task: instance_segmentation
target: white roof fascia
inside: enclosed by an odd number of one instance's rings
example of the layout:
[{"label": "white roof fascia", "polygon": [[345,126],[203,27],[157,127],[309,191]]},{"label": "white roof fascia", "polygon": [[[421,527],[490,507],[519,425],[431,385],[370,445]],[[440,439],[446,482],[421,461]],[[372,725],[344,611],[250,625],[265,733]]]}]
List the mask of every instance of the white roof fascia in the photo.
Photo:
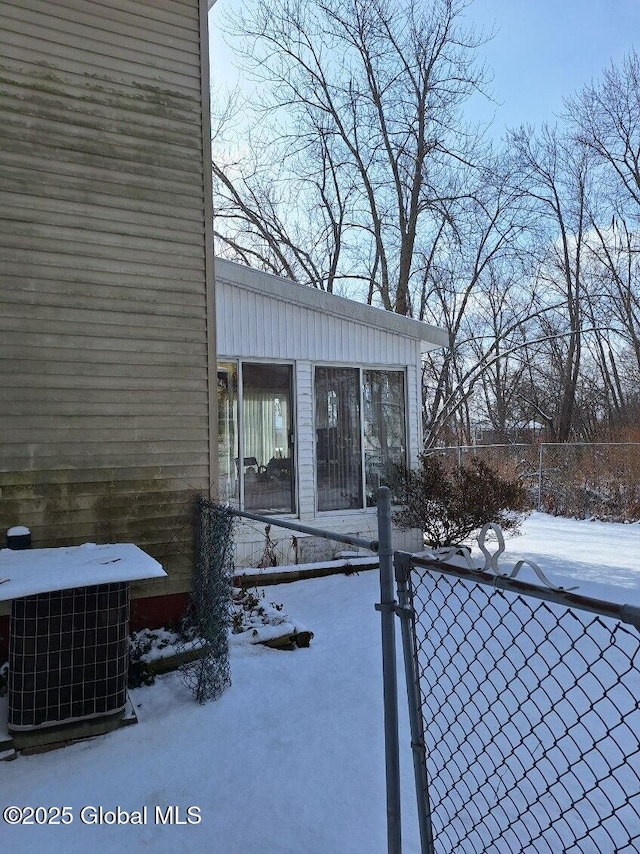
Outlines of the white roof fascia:
[{"label": "white roof fascia", "polygon": [[448,346],[448,337],[445,330],[427,323],[403,316],[311,287],[307,286],[221,258],[215,257],[215,274],[216,280],[232,286],[240,287],[260,293],[268,297],[334,316],[344,320],[348,320],[390,333],[422,342],[421,352]]}]

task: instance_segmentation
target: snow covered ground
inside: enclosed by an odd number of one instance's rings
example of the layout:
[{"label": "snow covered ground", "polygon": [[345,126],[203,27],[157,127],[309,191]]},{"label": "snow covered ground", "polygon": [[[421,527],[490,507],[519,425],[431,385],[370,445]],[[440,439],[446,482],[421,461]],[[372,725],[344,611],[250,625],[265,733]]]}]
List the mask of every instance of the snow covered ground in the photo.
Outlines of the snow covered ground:
[{"label": "snow covered ground", "polygon": [[[70,806],[73,820],[69,825],[10,827],[0,821],[0,842],[11,852],[84,852],[95,847],[102,852],[128,851],[293,854],[367,854],[386,850],[382,697],[380,656],[377,572],[372,571],[266,588],[266,602],[283,603],[286,611],[315,632],[310,648],[285,652],[241,644],[232,648],[232,685],[218,702],[198,707],[173,673],[158,679],[155,686],[131,692],[140,723],[107,736],[50,753],[0,764],[0,806]],[[557,584],[567,577],[587,595],[609,594],[617,600],[640,605],[640,526],[565,520],[536,514],[525,523],[523,536],[508,540],[503,562],[505,569],[521,556],[535,559]],[[403,801],[403,832],[406,852],[418,852],[418,843],[405,702],[401,704]],[[102,806],[105,810],[147,811],[147,825],[98,825],[81,822],[81,808]],[[180,820],[187,821],[186,808],[199,806],[200,824],[171,826],[154,823],[154,807],[174,806],[180,807]],[[88,822],[96,812],[89,809],[83,813]]]},{"label": "snow covered ground", "polygon": [[[550,580],[568,587],[578,585],[576,593],[640,607],[640,523],[626,524],[565,519],[535,512],[524,522],[521,535],[506,540],[506,551],[500,563],[510,568],[519,558],[529,558],[539,564]],[[522,575],[523,580],[530,580],[536,584],[535,577]]]}]

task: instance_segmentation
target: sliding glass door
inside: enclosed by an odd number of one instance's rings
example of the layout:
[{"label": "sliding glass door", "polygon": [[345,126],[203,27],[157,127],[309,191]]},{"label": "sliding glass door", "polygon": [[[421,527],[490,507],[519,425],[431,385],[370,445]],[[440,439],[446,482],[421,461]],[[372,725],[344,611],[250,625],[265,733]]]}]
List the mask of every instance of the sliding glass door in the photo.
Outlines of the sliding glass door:
[{"label": "sliding glass door", "polygon": [[393,484],[395,467],[407,462],[404,372],[400,371],[324,366],[316,366],[315,373],[316,465],[317,507],[319,511],[349,509],[359,509],[376,504],[376,493],[379,486]]},{"label": "sliding glass door", "polygon": [[406,443],[406,422],[404,386],[404,373],[399,371],[377,370],[364,370],[363,375],[363,413],[364,453],[366,499],[367,506],[375,506],[377,489],[381,486],[394,484],[398,467],[406,463],[407,454]]},{"label": "sliding glass door", "polygon": [[359,370],[354,368],[317,367],[315,374],[316,448],[316,459],[318,510],[330,510],[362,507],[362,455],[360,413],[360,383]]},{"label": "sliding glass door", "polygon": [[279,364],[241,363],[220,362],[218,366],[218,449],[220,498],[248,510],[289,513],[295,511],[294,471],[292,366]]},{"label": "sliding glass door", "polygon": [[218,456],[219,478],[219,497],[222,502],[229,502],[237,507],[239,500],[239,491],[238,470],[236,462],[238,457],[238,408],[237,404],[238,384],[238,372],[236,363],[225,363],[219,362],[217,373],[218,417]]}]

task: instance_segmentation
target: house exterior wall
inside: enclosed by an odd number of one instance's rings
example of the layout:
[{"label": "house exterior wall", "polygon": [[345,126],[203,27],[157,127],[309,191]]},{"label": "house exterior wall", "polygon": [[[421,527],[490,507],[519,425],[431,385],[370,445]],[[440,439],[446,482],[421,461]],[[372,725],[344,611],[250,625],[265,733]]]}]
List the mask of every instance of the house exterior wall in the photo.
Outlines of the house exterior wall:
[{"label": "house exterior wall", "polygon": [[[316,365],[328,364],[368,368],[377,367],[404,371],[407,414],[408,465],[415,464],[421,447],[421,341],[363,323],[358,317],[343,314],[343,310],[358,312],[359,304],[339,300],[335,314],[321,308],[331,302],[324,297],[317,306],[305,305],[292,283],[286,283],[280,291],[280,279],[221,260],[216,260],[218,348],[220,362],[243,360],[280,362],[294,364],[297,485],[298,511],[295,515],[305,524],[373,540],[377,539],[376,509],[316,512],[314,370]],[[329,558],[350,547],[322,539],[300,535],[272,526],[270,532],[279,564],[300,563]],[[256,565],[262,558],[266,543],[264,526],[257,522],[239,520],[236,532],[236,562],[239,567]],[[395,547],[414,551],[422,548],[420,532],[394,532]]]},{"label": "house exterior wall", "polygon": [[0,538],[11,524],[29,525],[36,548],[85,542],[134,542],[164,564],[169,580],[135,587],[134,595],[172,594],[188,590],[191,579],[195,493],[212,493],[217,456],[209,451],[216,438],[215,394],[210,394],[215,356],[206,0],[4,0],[0,7],[3,47],[0,71]]}]

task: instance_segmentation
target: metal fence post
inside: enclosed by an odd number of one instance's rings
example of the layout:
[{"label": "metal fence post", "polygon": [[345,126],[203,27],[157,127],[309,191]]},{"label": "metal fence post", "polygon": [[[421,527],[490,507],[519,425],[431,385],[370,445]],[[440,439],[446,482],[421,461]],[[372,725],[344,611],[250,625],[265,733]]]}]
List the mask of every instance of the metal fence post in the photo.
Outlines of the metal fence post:
[{"label": "metal fence post", "polygon": [[384,714],[386,782],[387,816],[387,841],[389,854],[401,854],[400,782],[398,719],[398,702],[395,634],[395,611],[393,557],[391,525],[391,493],[388,487],[380,487],[377,492],[377,507],[380,577],[380,602],[376,607],[381,613]]},{"label": "metal fence post", "polygon": [[538,483],[538,503],[537,510],[540,511],[542,510],[542,495],[543,473],[543,466],[544,444],[540,442],[539,451],[539,460]]},{"label": "metal fence post", "polygon": [[419,678],[415,640],[415,616],[408,585],[411,568],[411,557],[408,553],[396,552],[394,557],[395,573],[399,603],[398,612],[401,621],[402,641],[409,715],[420,840],[422,854],[434,854],[434,844],[426,762],[426,750],[419,685]]}]

